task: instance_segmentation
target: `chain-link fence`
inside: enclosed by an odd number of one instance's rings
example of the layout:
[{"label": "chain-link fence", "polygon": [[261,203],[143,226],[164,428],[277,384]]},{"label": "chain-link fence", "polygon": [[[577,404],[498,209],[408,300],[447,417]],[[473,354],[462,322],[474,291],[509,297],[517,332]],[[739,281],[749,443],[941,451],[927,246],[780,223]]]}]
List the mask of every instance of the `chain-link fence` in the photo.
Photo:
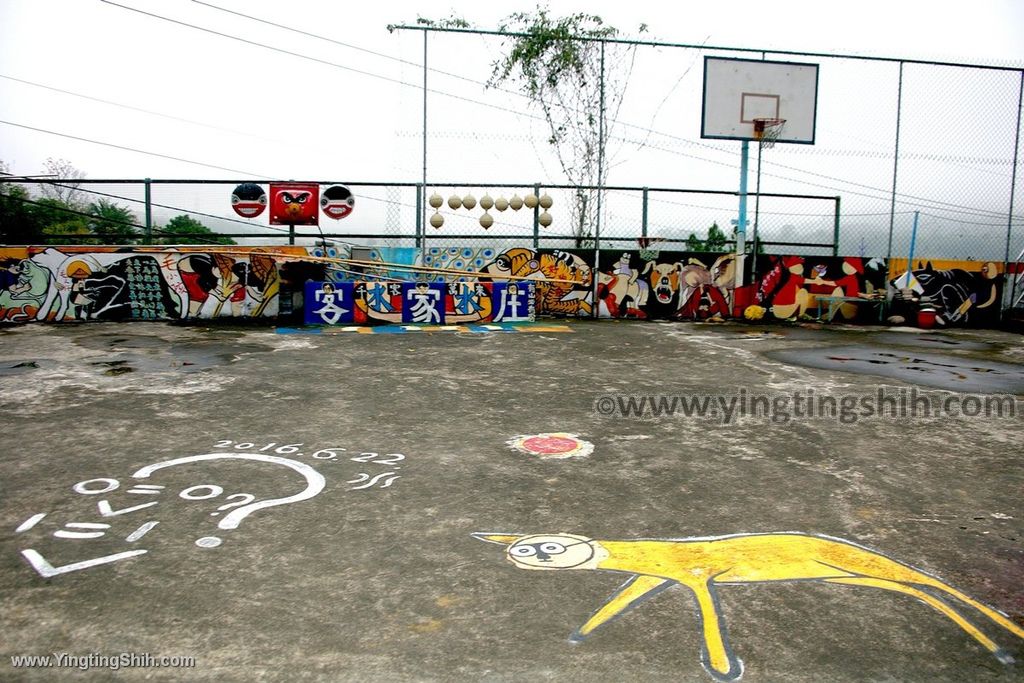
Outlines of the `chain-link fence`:
[{"label": "chain-link fence", "polygon": [[[753,142],[750,151],[750,189],[767,193],[839,197],[839,225],[832,224],[833,210],[762,198],[758,229],[764,242],[791,243],[790,252],[837,237],[839,255],[905,258],[909,251],[914,214],[918,215],[916,254],[930,258],[1013,261],[1024,248],[1024,183],[1021,174],[1021,105],[1024,70],[1020,66],[950,64],[901,59],[679,45],[651,42],[609,41],[604,75],[610,86],[605,144],[609,164],[603,185],[628,184],[728,190],[739,189],[741,143],[700,138],[704,58],[709,56],[803,62],[819,65],[815,145],[778,145],[759,154]],[[408,141],[408,169],[419,175],[421,163],[430,177],[492,177],[497,173],[544,178],[563,177],[563,165],[548,139],[552,134],[540,108],[510,82],[487,88],[494,63],[509,52],[513,35],[492,32],[415,26],[394,33],[409,62],[425,62],[421,71],[410,64],[407,75],[412,82],[426,78],[428,108],[424,112],[422,97],[407,96],[402,132]],[[739,211],[736,200],[657,195],[649,194],[647,229],[653,237],[662,226],[674,237],[681,226],[684,240],[692,227],[698,235],[714,222],[730,236]],[[610,189],[602,198],[601,239],[632,239],[636,234],[637,197],[627,198]],[[750,243],[754,220],[750,216],[747,239]]]},{"label": "chain-link fence", "polygon": [[[176,244],[190,241],[215,244],[221,237],[246,245],[273,243],[309,245],[325,241],[368,247],[418,247],[422,248],[487,247],[499,250],[520,246],[553,249],[587,248],[634,249],[652,244],[664,249],[700,251],[709,246],[715,251],[734,244],[733,227],[727,220],[738,200],[736,193],[665,188],[605,187],[602,226],[571,221],[573,203],[592,187],[528,184],[506,185],[458,183],[433,185],[345,183],[355,195],[355,210],[337,222],[322,215],[318,226],[271,226],[267,210],[252,219],[239,216],[230,208],[233,188],[250,180],[174,180],[8,179],[5,187],[21,187],[21,192],[0,192],[4,199],[46,210],[48,224],[30,241],[60,244],[87,244],[91,242]],[[761,251],[773,254],[808,248],[813,253],[836,253],[835,228],[839,221],[839,202],[833,197],[764,194],[751,214],[758,223]],[[124,210],[118,213],[103,213],[103,205]],[[309,181],[326,188],[334,181]],[[189,231],[198,223],[204,232]]]},{"label": "chain-link fence", "polygon": [[[604,136],[607,167],[597,192],[593,184],[552,182],[566,178],[566,164],[548,140],[553,135],[541,111],[512,83],[488,87],[494,61],[508,51],[510,35],[417,28],[394,33],[395,47],[404,58],[402,83],[426,83],[426,89],[399,88],[392,149],[396,177],[419,182],[343,182],[356,194],[356,212],[341,221],[322,220],[319,227],[270,226],[265,216],[248,220],[232,213],[228,199],[234,181],[92,181],[8,179],[5,187],[24,187],[23,201],[40,201],[63,184],[72,185],[80,212],[100,199],[129,207],[131,222],[154,241],[175,242],[175,217],[184,215],[242,244],[335,241],[359,245],[450,249],[455,247],[630,248],[650,243],[666,249],[700,250],[701,245],[732,245],[739,212],[741,142],[700,138],[705,56],[797,61],[819,65],[815,145],[750,146],[746,238],[749,251],[897,258],[909,255],[913,233],[916,258],[1014,262],[1024,250],[1021,105],[1024,94],[1024,70],[1018,66],[935,63],[913,60],[649,43],[607,42],[608,118]],[[87,243],[91,236],[70,218],[48,242]],[[550,208],[499,208],[529,195],[551,198]],[[479,202],[486,197],[494,202],[485,214]],[[435,194],[443,201],[436,209],[429,204]],[[477,201],[471,210],[465,206],[467,194]]]}]

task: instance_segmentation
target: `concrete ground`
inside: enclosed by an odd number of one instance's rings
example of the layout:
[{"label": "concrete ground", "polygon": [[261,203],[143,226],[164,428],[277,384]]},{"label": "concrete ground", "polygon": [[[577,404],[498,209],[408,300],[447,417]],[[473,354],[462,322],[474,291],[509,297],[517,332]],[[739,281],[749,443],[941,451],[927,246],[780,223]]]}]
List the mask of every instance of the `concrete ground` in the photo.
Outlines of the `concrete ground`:
[{"label": "concrete ground", "polygon": [[[1024,345],[1021,337],[989,331],[932,335],[852,328],[559,321],[520,330],[310,334],[269,329],[128,324],[34,325],[0,330],[0,525],[0,680],[404,681],[711,681],[741,675],[744,681],[1024,681],[1024,615],[1024,478],[1021,419],[1024,414]],[[741,415],[731,400],[807,396],[874,400],[880,391],[942,400],[953,390],[1014,395],[1015,417],[807,418],[780,403],[771,415]],[[625,570],[525,571],[504,553],[523,534],[567,534],[586,537],[570,551],[624,558]],[[883,578],[914,567],[1009,616],[1004,625],[932,585],[915,594],[827,582],[822,577]],[[574,644],[568,639],[636,572],[677,581]],[[647,395],[710,397],[718,417],[619,414]],[[743,665],[702,665],[703,633],[714,635],[714,609],[728,626],[729,655]],[[195,657],[195,668],[127,667],[114,674],[107,656],[137,664],[165,657]],[[698,612],[686,576],[717,583],[717,603]],[[646,553],[600,542],[677,538]],[[556,547],[525,539],[518,549],[540,563]],[[578,446],[574,457],[554,458],[535,452]],[[472,533],[506,534],[505,544],[483,542]],[[968,632],[973,627],[1000,648],[995,654]],[[12,656],[51,656],[28,669]],[[734,535],[713,546],[689,539]],[[917,598],[944,606],[962,625]]]}]

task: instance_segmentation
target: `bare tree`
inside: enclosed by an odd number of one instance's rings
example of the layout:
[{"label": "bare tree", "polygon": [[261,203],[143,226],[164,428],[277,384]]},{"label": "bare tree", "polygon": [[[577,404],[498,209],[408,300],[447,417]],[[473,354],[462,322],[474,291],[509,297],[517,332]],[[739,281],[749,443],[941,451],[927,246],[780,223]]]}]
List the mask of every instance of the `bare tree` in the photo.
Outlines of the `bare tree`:
[{"label": "bare tree", "polygon": [[44,163],[44,171],[46,175],[52,176],[52,180],[40,183],[40,190],[44,197],[56,200],[69,207],[74,207],[82,205],[82,194],[79,190],[80,185],[79,181],[85,177],[85,173],[78,169],[70,162],[64,159],[55,159],[49,156]]},{"label": "bare tree", "polygon": [[[560,18],[549,16],[547,9],[537,8],[536,13],[513,13],[498,30],[510,33],[508,53],[494,62],[488,86],[495,87],[509,80],[522,83],[533,104],[541,109],[550,131],[549,142],[569,183],[579,186],[596,186],[600,178],[606,182],[609,165],[608,143],[610,123],[614,122],[624,98],[635,58],[635,46],[603,41],[618,36],[618,29],[605,24],[599,16],[580,13]],[[597,217],[597,190],[578,187],[570,211],[572,228],[577,246],[587,246],[591,241]],[[640,25],[640,33],[647,30],[646,25]]]}]

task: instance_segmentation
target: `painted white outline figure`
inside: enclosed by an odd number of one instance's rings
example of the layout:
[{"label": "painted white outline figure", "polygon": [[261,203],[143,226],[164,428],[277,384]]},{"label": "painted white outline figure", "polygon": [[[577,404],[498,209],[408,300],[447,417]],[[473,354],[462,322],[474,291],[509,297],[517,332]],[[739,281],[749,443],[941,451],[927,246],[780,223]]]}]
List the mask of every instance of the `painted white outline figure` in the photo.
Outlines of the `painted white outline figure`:
[{"label": "painted white outline figure", "polygon": [[326,484],[325,477],[307,464],[293,460],[262,454],[211,453],[168,460],[143,467],[131,476],[137,479],[147,478],[155,471],[169,467],[190,463],[217,460],[243,460],[268,463],[285,466],[300,474],[306,479],[307,487],[299,493],[291,496],[260,501],[236,508],[219,522],[218,527],[225,530],[237,528],[243,519],[252,513],[266,508],[298,502],[314,497],[322,491]]}]

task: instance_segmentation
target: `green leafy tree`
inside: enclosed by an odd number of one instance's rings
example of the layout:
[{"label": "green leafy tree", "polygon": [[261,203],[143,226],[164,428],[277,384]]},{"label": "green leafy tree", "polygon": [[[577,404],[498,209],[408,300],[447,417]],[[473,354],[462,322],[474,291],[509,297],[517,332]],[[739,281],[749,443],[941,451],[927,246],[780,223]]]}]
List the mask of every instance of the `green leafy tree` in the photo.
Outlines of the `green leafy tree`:
[{"label": "green leafy tree", "polygon": [[[688,251],[707,252],[711,252],[718,253],[730,251],[730,247],[726,236],[715,221],[709,228],[707,238],[702,240],[695,233],[691,233],[686,240],[686,247]],[[734,228],[733,237],[735,238],[736,231]]]},{"label": "green leafy tree", "polygon": [[[0,183],[0,239],[6,244],[94,244],[95,240],[87,239],[91,234],[87,216],[79,201],[78,182],[84,175],[68,162],[49,158],[44,165],[47,174],[70,179],[71,183],[41,183],[38,187],[43,196],[32,196],[27,185],[20,183]],[[7,174],[8,170],[6,164],[0,163],[0,173]]]},{"label": "green leafy tree", "polygon": [[88,206],[87,212],[89,216],[88,224],[92,234],[104,236],[98,242],[112,244],[134,244],[141,235],[137,223],[137,217],[128,209],[104,198],[100,198]]},{"label": "green leafy tree", "polygon": [[158,241],[163,244],[214,244],[233,245],[237,243],[230,238],[215,234],[208,228],[200,222],[187,215],[178,215],[170,220],[160,231],[169,234]]},{"label": "green leafy tree", "polygon": [[[41,241],[42,231],[42,225],[32,211],[31,197],[22,183],[0,182],[0,243],[8,245],[21,245],[36,244]],[[0,161],[0,177],[9,173],[8,167]]]},{"label": "green leafy tree", "polygon": [[43,241],[47,244],[72,244],[76,245],[89,244],[99,244],[100,241],[92,237],[93,233],[90,229],[87,217],[66,214],[66,219],[57,222],[48,224],[45,229]]},{"label": "green leafy tree", "polygon": [[40,241],[46,244],[96,244],[97,240],[90,238],[93,234],[89,226],[89,217],[85,212],[68,206],[65,202],[54,198],[40,197],[31,199],[28,205],[28,209],[34,223],[40,226]]},{"label": "green leafy tree", "polygon": [[727,250],[727,238],[717,224],[717,222],[713,222],[709,229],[707,239],[705,243],[705,250],[709,252],[723,252]]},{"label": "green leafy tree", "polygon": [[[535,12],[511,14],[498,29],[509,34],[507,53],[493,63],[488,86],[497,87],[507,82],[518,84],[542,112],[550,134],[548,139],[568,183],[580,186],[595,186],[601,178],[606,182],[610,163],[608,144],[611,123],[616,119],[627,89],[635,56],[635,46],[599,42],[619,35],[617,28],[605,24],[600,16],[580,13],[562,17],[551,16],[547,9],[538,7]],[[582,246],[591,239],[598,211],[597,190],[580,187],[576,192],[569,210],[569,218],[577,246]],[[646,31],[646,25],[641,25],[640,32]]]}]

